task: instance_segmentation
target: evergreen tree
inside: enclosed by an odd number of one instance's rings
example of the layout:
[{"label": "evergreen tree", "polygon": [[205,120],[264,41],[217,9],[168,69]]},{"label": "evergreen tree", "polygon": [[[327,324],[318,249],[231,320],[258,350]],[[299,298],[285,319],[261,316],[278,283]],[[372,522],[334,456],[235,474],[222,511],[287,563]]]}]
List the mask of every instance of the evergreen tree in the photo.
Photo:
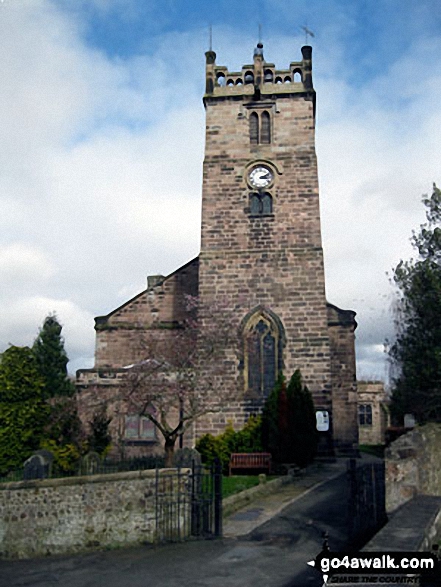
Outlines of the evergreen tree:
[{"label": "evergreen tree", "polygon": [[89,422],[90,428],[90,433],[87,439],[87,443],[89,451],[94,451],[101,455],[103,454],[110,445],[112,439],[109,430],[109,426],[112,418],[107,416],[106,407],[104,406],[94,413],[91,422]]},{"label": "evergreen tree", "polygon": [[266,401],[262,414],[262,444],[265,450],[271,453],[273,459],[277,462],[283,462],[283,440],[279,425],[280,416],[279,405],[279,399],[282,389],[286,389],[285,377],[280,373],[273,389],[270,393]]},{"label": "evergreen tree", "polygon": [[392,399],[391,411],[395,420],[401,424],[404,413],[413,413],[420,424],[429,421],[441,422],[441,192],[434,183],[432,195],[423,197],[423,202],[426,207],[427,222],[421,226],[418,233],[414,233],[411,241],[418,254],[417,259],[406,262],[401,261],[394,270],[393,279],[399,290],[399,297],[396,310],[396,339],[390,350],[390,356],[397,372],[393,382],[394,389]]},{"label": "evergreen tree", "polygon": [[274,461],[282,463],[295,463],[300,466],[304,466],[313,460],[316,452],[317,443],[316,420],[312,397],[307,387],[303,386],[300,372],[298,369],[291,378],[287,387],[284,376],[280,374],[274,388],[268,397],[262,415],[262,443],[265,449],[272,454]]},{"label": "evergreen tree", "polygon": [[36,358],[38,368],[44,381],[45,398],[73,395],[74,391],[74,387],[67,374],[67,368],[68,358],[64,348],[64,340],[61,335],[62,327],[58,321],[56,315],[54,314],[46,317],[33,346],[33,350]]},{"label": "evergreen tree", "polygon": [[1,355],[0,362],[0,474],[4,474],[10,470],[21,467],[25,459],[31,455],[39,446],[46,420],[49,413],[49,407],[44,400],[44,382],[39,372],[34,354],[29,347],[20,347],[12,346]]},{"label": "evergreen tree", "polygon": [[296,370],[292,376],[287,388],[288,403],[289,409],[288,421],[289,433],[288,441],[289,445],[289,451],[293,462],[303,467],[312,461],[316,453],[318,437],[316,427],[316,419],[315,410],[312,397],[307,387],[303,385],[300,371]]}]

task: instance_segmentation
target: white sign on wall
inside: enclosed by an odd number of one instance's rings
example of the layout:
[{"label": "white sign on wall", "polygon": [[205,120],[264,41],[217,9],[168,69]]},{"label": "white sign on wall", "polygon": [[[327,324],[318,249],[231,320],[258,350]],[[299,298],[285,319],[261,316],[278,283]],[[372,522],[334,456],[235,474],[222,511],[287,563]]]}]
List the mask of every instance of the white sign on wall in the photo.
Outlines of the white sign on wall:
[{"label": "white sign on wall", "polygon": [[329,431],[330,422],[329,413],[328,411],[324,410],[318,410],[320,411],[316,411],[316,427],[317,431],[321,432],[325,432]]}]

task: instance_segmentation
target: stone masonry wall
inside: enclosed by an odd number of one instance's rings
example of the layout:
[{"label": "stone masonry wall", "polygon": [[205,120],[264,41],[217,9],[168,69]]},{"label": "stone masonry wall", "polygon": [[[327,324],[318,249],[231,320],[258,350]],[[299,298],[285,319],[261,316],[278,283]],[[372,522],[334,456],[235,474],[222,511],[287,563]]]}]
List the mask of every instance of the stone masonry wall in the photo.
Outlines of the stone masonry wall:
[{"label": "stone masonry wall", "polygon": [[196,258],[170,275],[154,286],[142,292],[122,306],[106,316],[96,318],[96,338],[95,369],[110,367],[117,368],[145,359],[140,342],[140,338],[148,336],[149,330],[154,333],[154,337],[173,338],[173,328],[182,320],[185,315],[186,304],[185,295],[198,296],[198,278],[199,262]]},{"label": "stone masonry wall", "polygon": [[331,357],[333,424],[334,441],[335,448],[355,448],[358,444],[358,411],[355,350],[355,312],[342,310],[328,303],[328,320],[331,348]]},{"label": "stone masonry wall", "polygon": [[[41,480],[0,484],[0,558],[25,558],[78,552],[97,547],[113,547],[154,541],[156,533],[155,502],[156,471],[149,470],[114,474],[61,479]],[[177,491],[178,480],[173,469],[159,470],[159,483],[171,482]],[[181,470],[180,486],[182,492],[188,477],[188,470]],[[181,518],[189,513],[182,507]],[[171,524],[178,524],[176,517]]]},{"label": "stone masonry wall", "polygon": [[371,405],[372,413],[372,424],[359,425],[359,438],[360,444],[384,444],[385,440],[386,430],[389,422],[388,413],[387,400],[383,381],[360,381],[357,383],[358,391],[358,405]]},{"label": "stone masonry wall", "polygon": [[[254,107],[241,101],[206,99],[207,123],[203,184],[202,222],[199,289],[201,304],[209,307],[219,300],[227,299],[237,318],[232,328],[236,329],[247,314],[259,306],[267,308],[279,318],[285,330],[286,342],[283,354],[285,372],[290,375],[299,367],[317,405],[331,411],[330,343],[328,334],[323,261],[321,244],[318,188],[314,133],[313,99],[306,96],[272,96],[255,108],[266,108],[271,114],[273,139],[270,145],[250,145],[248,114]],[[248,171],[259,161],[274,168],[274,185],[268,189],[273,198],[273,214],[255,218],[250,214],[249,203]],[[232,348],[225,359],[224,385],[243,391],[244,385],[238,365],[237,350]]]},{"label": "stone masonry wall", "polygon": [[441,496],[441,425],[432,423],[417,428],[400,437],[386,449],[386,507],[388,511],[392,511],[418,494]]}]

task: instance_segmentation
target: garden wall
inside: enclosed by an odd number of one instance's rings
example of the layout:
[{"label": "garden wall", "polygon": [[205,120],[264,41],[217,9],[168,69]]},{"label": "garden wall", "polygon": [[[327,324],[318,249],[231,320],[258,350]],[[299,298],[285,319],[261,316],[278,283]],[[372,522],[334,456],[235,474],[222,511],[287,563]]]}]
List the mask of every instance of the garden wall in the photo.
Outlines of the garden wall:
[{"label": "garden wall", "polygon": [[0,558],[25,558],[55,554],[74,553],[97,547],[111,547],[148,542],[154,542],[163,524],[174,525],[178,528],[188,528],[189,524],[183,519],[189,515],[188,509],[182,508],[172,519],[162,520],[156,513],[156,492],[166,489],[170,499],[174,499],[177,492],[184,493],[189,486],[188,479],[191,470],[185,469],[178,476],[175,469],[163,469],[158,472],[151,470],[59,479],[48,479],[0,484]]},{"label": "garden wall", "polygon": [[392,511],[417,495],[424,495],[441,496],[441,424],[428,424],[417,428],[400,437],[388,447],[385,454],[386,462],[386,506],[388,512]]}]

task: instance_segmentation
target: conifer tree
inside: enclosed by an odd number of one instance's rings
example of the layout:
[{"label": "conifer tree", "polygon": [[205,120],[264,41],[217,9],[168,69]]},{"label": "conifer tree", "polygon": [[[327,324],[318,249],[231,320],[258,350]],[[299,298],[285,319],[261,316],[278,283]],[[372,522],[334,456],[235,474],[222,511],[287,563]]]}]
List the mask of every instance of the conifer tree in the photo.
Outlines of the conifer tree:
[{"label": "conifer tree", "polygon": [[271,453],[273,459],[277,462],[283,462],[283,457],[282,450],[283,440],[279,424],[280,420],[279,399],[282,389],[286,389],[285,377],[280,373],[273,389],[266,400],[262,415],[262,444],[265,450]]},{"label": "conifer tree", "polygon": [[64,340],[61,334],[62,328],[55,314],[47,316],[33,345],[33,349],[36,359],[38,369],[44,381],[44,393],[46,398],[72,395],[74,391],[74,386],[68,378],[67,371],[68,358],[64,346]]},{"label": "conifer tree", "polygon": [[296,370],[292,376],[287,388],[289,412],[288,420],[289,422],[289,449],[292,461],[300,466],[304,466],[312,461],[316,453],[318,436],[317,436],[315,411],[312,397],[307,387],[303,385],[300,371]]},{"label": "conifer tree", "polygon": [[31,455],[33,450],[37,449],[41,440],[45,423],[49,413],[49,407],[44,400],[44,382],[39,372],[34,354],[29,347],[21,347],[11,346],[0,356],[0,474],[22,466],[25,459]]},{"label": "conifer tree", "polygon": [[265,449],[272,454],[273,459],[280,463],[295,463],[300,466],[304,466],[311,462],[315,456],[317,444],[316,419],[312,397],[307,387],[303,385],[300,372],[298,369],[291,378],[287,387],[284,376],[280,374],[274,388],[268,397],[262,415],[262,443]]}]

